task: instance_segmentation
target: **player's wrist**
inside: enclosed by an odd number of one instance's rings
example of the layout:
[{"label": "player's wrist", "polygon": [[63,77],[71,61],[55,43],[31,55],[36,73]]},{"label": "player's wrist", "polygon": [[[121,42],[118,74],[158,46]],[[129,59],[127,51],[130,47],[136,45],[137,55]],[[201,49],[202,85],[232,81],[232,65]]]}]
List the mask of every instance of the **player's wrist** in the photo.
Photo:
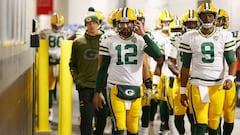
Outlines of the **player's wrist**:
[{"label": "player's wrist", "polygon": [[160,80],[160,76],[156,75],[153,75],[153,85],[157,85],[158,84]]},{"label": "player's wrist", "polygon": [[186,94],[186,87],[180,87],[180,94]]},{"label": "player's wrist", "polygon": [[236,77],[232,75],[228,75],[226,78],[226,80],[231,80],[233,83]]}]

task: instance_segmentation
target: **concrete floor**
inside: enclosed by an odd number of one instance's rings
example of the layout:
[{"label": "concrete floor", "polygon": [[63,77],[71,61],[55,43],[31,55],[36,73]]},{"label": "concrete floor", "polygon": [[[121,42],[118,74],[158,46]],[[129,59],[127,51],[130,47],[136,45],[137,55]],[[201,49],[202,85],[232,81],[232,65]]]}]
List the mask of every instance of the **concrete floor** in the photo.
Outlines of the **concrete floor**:
[{"label": "concrete floor", "polygon": [[[80,135],[80,130],[78,124],[79,109],[78,100],[78,94],[76,90],[75,91],[73,86],[73,98],[72,103],[73,101],[73,106],[72,117],[73,115],[72,122],[72,135]],[[57,116],[58,108],[58,103],[56,102],[54,102],[53,109],[54,113],[54,117],[53,119],[54,123],[52,124],[50,124],[52,129],[52,132],[44,133],[36,133],[33,135],[58,135],[57,127],[57,123],[58,115]],[[232,135],[239,135],[240,133],[240,107],[237,107],[236,109],[235,118],[235,122],[234,129]],[[159,129],[160,125],[160,121],[156,115],[156,120],[154,122],[154,129],[156,134],[154,135],[158,135],[157,132]],[[187,118],[185,123],[186,131],[186,135],[190,135],[190,131],[189,127],[190,127],[189,123],[186,121],[188,121]],[[110,134],[106,134],[104,135],[108,135]],[[141,133],[139,134],[141,135]]]}]

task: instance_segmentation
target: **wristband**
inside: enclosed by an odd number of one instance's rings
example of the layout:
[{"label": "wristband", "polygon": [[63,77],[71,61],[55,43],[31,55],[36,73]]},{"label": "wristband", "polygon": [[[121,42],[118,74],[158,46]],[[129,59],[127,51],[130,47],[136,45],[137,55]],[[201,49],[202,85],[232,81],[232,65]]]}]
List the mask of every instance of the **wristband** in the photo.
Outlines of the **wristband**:
[{"label": "wristband", "polygon": [[153,84],[158,84],[160,80],[160,76],[156,75],[153,75]]},{"label": "wristband", "polygon": [[186,94],[186,87],[180,87],[180,94]]},{"label": "wristband", "polygon": [[233,83],[235,79],[236,78],[232,75],[228,75],[226,79],[227,80],[231,80]]}]

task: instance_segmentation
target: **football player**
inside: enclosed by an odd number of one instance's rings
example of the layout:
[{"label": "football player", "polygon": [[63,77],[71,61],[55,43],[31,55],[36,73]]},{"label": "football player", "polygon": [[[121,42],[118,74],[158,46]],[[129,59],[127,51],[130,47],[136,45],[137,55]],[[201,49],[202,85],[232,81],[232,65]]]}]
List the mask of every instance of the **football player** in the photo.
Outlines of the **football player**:
[{"label": "football player", "polygon": [[[143,80],[145,80],[144,83],[143,89],[144,93],[142,97],[142,107],[141,126],[142,126],[141,130],[141,134],[144,135],[148,135],[148,126],[149,122],[150,108],[151,92],[152,86],[152,79],[150,75],[149,59],[147,55],[145,54],[144,53],[143,64]],[[134,9],[134,13],[137,18],[143,25],[144,27],[145,21],[145,17],[142,10],[140,9]],[[146,31],[145,28],[144,30]]]},{"label": "football player", "polygon": [[[86,15],[85,16],[84,21],[86,28],[85,34],[79,38],[73,41],[71,56],[69,64],[71,73],[75,84],[78,92],[80,108],[81,122],[80,127],[80,131],[82,135],[93,135],[93,129],[92,125],[93,120],[93,116],[95,112],[94,106],[92,101],[94,93],[94,89],[96,85],[96,79],[98,67],[98,57],[100,38],[104,31],[99,30],[99,20],[95,11],[94,7],[89,7]],[[98,117],[99,119],[103,118],[103,124],[97,127],[99,132],[98,134],[102,133],[105,125],[104,125],[107,115],[103,112],[107,109],[103,108],[96,114],[103,117]],[[107,106],[102,106],[105,107]]]},{"label": "football player", "polygon": [[94,98],[94,104],[97,110],[102,106],[102,101],[100,97],[99,92],[101,91],[106,78],[107,78],[107,90],[109,99],[108,100],[114,121],[114,135],[123,135],[125,130],[127,129],[128,134],[137,135],[138,133],[138,125],[140,114],[141,109],[141,105],[142,87],[141,89],[142,81],[142,70],[143,56],[144,52],[153,57],[157,60],[161,56],[161,52],[157,46],[148,35],[145,34],[142,23],[137,19],[134,13],[134,10],[130,8],[123,8],[117,12],[116,19],[117,23],[118,35],[114,35],[101,41],[100,46],[99,53],[102,57],[102,63],[99,70],[97,78],[97,84],[95,93]]},{"label": "football player", "polygon": [[[169,69],[167,66],[166,58],[167,59],[166,55],[169,51],[169,46],[171,42],[169,36],[169,24],[174,20],[173,16],[171,12],[167,10],[163,10],[158,18],[158,22],[156,31],[153,31],[152,34],[157,44],[163,49],[165,57],[164,60],[165,60],[164,64],[162,68],[156,67],[154,72],[153,79],[153,88],[154,92],[155,90],[157,91],[153,93],[156,94],[152,97],[156,100],[151,100],[151,109],[149,131],[152,134],[154,134],[153,126],[153,122],[155,114],[157,111],[157,106],[160,105],[159,110],[161,123],[160,126],[159,134],[170,131],[169,130],[169,125],[168,125],[170,110],[172,113],[172,111],[169,107],[169,105],[167,99],[167,87],[166,80],[167,76],[172,76],[173,74]],[[153,61],[150,66],[154,66],[155,61],[154,63]]]},{"label": "football player", "polygon": [[[208,128],[209,135],[216,135],[220,120],[221,115],[223,110],[225,91],[230,89],[234,80],[235,73],[236,69],[234,47],[235,49],[235,42],[232,35],[229,31],[223,30],[217,30],[214,23],[215,23],[217,15],[217,10],[213,4],[209,3],[204,3],[199,6],[197,12],[200,23],[200,27],[198,31],[193,31],[185,33],[182,37],[182,39],[179,47],[182,52],[182,57],[183,62],[181,70],[181,89],[180,87],[181,101],[182,105],[187,106],[188,104],[188,98],[186,95],[186,88],[187,82],[189,78],[189,73],[190,65],[192,65],[192,72],[190,76],[191,92],[189,96],[193,109],[195,120],[196,125],[195,126],[195,134],[200,135],[204,135]],[[229,68],[228,75],[225,79],[224,74],[224,57],[226,60]]]},{"label": "football player", "polygon": [[[232,84],[232,86],[229,90],[225,91],[225,98],[223,110],[223,117],[224,121],[223,128],[223,135],[230,135],[232,132],[234,125],[234,118],[236,103],[236,85],[234,81]],[[217,16],[216,25],[219,30],[225,29],[226,30],[228,29],[229,23],[229,17],[227,13],[224,9],[218,9]],[[225,63],[225,75],[227,78],[228,74],[228,67],[226,61]],[[221,129],[221,122],[219,128]],[[220,131],[221,133],[221,130]]]},{"label": "football player", "polygon": [[[141,126],[142,126],[141,130],[141,134],[144,135],[149,135],[148,129],[150,118],[150,114],[151,110],[150,106],[152,98],[152,77],[154,70],[150,71],[151,66],[150,65],[150,60],[156,61],[144,53],[143,62],[143,76],[144,88],[143,86],[144,93],[142,99],[142,109]],[[140,9],[135,9],[135,15],[140,22],[145,26],[145,17],[143,11]],[[163,60],[164,57],[160,57],[162,58],[162,62],[161,63],[157,62],[156,67],[157,65],[160,69],[162,68]],[[153,40],[154,38],[151,33],[152,32],[147,31],[145,27],[144,28],[145,31]],[[159,49],[162,51],[160,47]]]},{"label": "football player", "polygon": [[[169,28],[169,30],[171,43],[169,47],[170,49],[169,53],[165,55],[167,55],[167,60],[168,68],[172,71],[173,75],[167,77],[166,80],[168,85],[166,85],[167,92],[168,102],[170,106],[169,106],[174,112],[175,113],[170,113],[169,123],[170,129],[170,133],[173,134],[177,134],[174,122],[174,114],[175,116],[175,122],[177,123],[176,119],[180,112],[180,110],[184,110],[182,111],[186,112],[186,108],[182,106],[181,107],[179,90],[180,88],[180,84],[179,75],[181,66],[180,55],[179,53],[178,55],[178,48],[181,37],[183,33],[183,22],[177,17],[170,23]],[[183,134],[184,132],[183,133],[180,132],[178,133]],[[177,128],[179,126],[177,125],[176,125]],[[174,69],[173,67],[174,65]],[[179,127],[178,130],[179,131]]]}]

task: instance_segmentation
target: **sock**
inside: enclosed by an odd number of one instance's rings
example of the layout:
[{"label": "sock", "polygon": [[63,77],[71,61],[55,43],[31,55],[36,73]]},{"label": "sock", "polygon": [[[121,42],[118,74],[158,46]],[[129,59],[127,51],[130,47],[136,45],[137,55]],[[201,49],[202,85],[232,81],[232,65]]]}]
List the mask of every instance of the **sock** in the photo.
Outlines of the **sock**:
[{"label": "sock", "polygon": [[138,133],[133,134],[128,131],[127,130],[127,135],[138,135]]},{"label": "sock", "polygon": [[207,129],[207,125],[205,124],[196,124],[195,127],[196,125],[195,130],[196,128],[195,133],[197,135],[205,135],[205,133]]},{"label": "sock", "polygon": [[211,135],[217,135],[217,130],[216,130],[209,128],[208,129],[208,134]]},{"label": "sock", "polygon": [[124,135],[124,130],[120,130],[118,131],[114,131],[114,134],[112,135]]},{"label": "sock", "polygon": [[230,123],[224,122],[223,129],[223,135],[231,135],[232,131],[233,131],[234,123]]},{"label": "sock", "polygon": [[149,122],[150,118],[150,106],[143,106],[142,109],[142,118],[141,116],[142,127],[148,127]]},{"label": "sock", "polygon": [[184,115],[175,115],[175,120],[174,118],[175,125],[179,133],[180,134],[184,134],[185,133],[184,120]]}]

